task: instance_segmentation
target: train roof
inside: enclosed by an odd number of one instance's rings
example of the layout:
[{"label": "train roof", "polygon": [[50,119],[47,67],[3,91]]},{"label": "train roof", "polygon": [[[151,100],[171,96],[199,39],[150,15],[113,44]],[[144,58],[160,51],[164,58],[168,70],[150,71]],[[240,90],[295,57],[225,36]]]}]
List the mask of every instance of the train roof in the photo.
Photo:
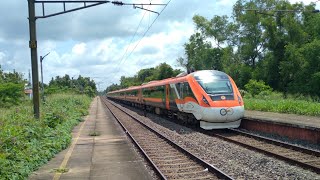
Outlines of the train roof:
[{"label": "train roof", "polygon": [[107,93],[123,92],[133,90],[137,90],[141,88],[146,88],[156,86],[160,86],[168,84],[182,82],[182,81],[186,81],[187,77],[192,76],[199,76],[208,74],[208,73],[219,76],[229,76],[225,73],[220,71],[214,70],[203,70],[199,71],[196,71],[189,74],[185,73],[181,73],[175,77],[165,79],[161,80],[156,80],[145,83],[139,86],[132,86],[125,89],[118,90],[110,92]]}]

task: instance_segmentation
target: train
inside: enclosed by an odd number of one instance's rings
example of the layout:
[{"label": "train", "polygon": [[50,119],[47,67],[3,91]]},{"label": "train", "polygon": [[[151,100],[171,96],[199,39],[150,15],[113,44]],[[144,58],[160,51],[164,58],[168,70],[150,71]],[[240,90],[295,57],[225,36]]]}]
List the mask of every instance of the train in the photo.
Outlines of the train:
[{"label": "train", "polygon": [[106,93],[107,98],[125,103],[133,106],[142,108],[147,111],[151,111],[159,115],[167,115],[170,117],[174,117],[183,123],[190,124],[199,124],[201,128],[206,130],[232,128],[238,128],[244,115],[244,104],[243,99],[234,81],[230,76],[223,72],[215,70],[202,70],[189,73],[183,73],[171,78],[161,80],[151,81],[138,86],[134,86],[124,89],[108,92]]}]

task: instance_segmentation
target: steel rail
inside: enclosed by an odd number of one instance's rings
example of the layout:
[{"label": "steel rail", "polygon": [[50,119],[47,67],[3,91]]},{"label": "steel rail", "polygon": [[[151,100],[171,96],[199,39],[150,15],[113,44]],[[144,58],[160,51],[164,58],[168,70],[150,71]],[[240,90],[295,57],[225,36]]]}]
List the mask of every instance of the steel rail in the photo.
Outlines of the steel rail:
[{"label": "steel rail", "polygon": [[111,110],[108,106],[106,102],[107,101],[103,99],[105,98],[101,98],[103,102],[106,107],[111,113],[113,116],[117,121],[125,132],[138,148],[142,154],[152,166],[152,167],[156,173],[161,179],[165,180],[167,179],[163,173],[160,170],[154,163],[151,159],[139,144],[136,140],[126,128],[116,116]]},{"label": "steel rail", "polygon": [[[320,174],[320,167],[309,164],[281,154],[282,153],[272,152],[263,148],[257,147],[254,146],[246,143],[247,142],[242,142],[238,140],[235,140],[230,137],[223,135],[220,133],[210,133],[206,132],[205,134],[209,134],[232,143],[234,143],[249,149],[264,153],[268,155],[272,156],[290,163],[293,164],[299,165],[301,167],[312,170],[317,173]],[[270,144],[284,148],[286,148],[289,150],[293,150],[297,152],[304,153],[310,155],[316,156],[320,159],[319,153],[318,151],[310,150],[312,149],[303,148],[279,141],[278,141],[260,136],[255,135],[248,133],[241,132],[240,130],[234,130],[228,129],[228,131],[245,136],[245,137],[252,138],[259,141],[263,141]]]},{"label": "steel rail", "polygon": [[320,157],[320,151],[313,149],[308,148],[299,146],[285,142],[270,138],[261,136],[259,135],[253,134],[243,131],[239,129],[229,129],[230,131],[238,133],[248,137],[251,137],[256,139],[265,141],[279,146],[285,147],[308,154],[312,155],[316,155],[316,156]]},{"label": "steel rail", "polygon": [[[208,169],[208,171],[214,174],[219,178],[224,179],[234,179],[225,173],[220,170],[216,167],[212,165],[205,161],[193,154],[189,151],[180,146],[169,139],[142,122],[137,119],[130,114],[126,112],[120,108],[116,106],[113,103],[109,102],[114,105],[113,106],[117,108],[126,114],[139,123],[149,130],[154,133],[158,136],[163,139],[171,145],[177,149],[190,157],[203,166]],[[104,101],[107,101],[106,98]],[[103,103],[107,104],[105,102]]]},{"label": "steel rail", "polygon": [[[256,147],[249,144],[243,143],[236,140],[231,139],[226,136],[216,133],[198,128],[191,125],[187,125],[179,123],[180,122],[174,122],[184,126],[185,126],[200,132],[204,134],[211,135],[215,136],[219,138],[239,145],[249,149],[264,153],[265,154],[269,155],[288,162],[292,164],[295,164],[307,169],[309,169],[319,174],[320,174],[320,166],[313,166],[312,164],[308,164],[308,162],[304,162],[297,160],[293,158],[287,157],[278,153],[272,152],[269,151],[262,148]],[[284,148],[288,149],[289,150],[307,154],[310,155],[320,158],[320,151],[298,146],[269,138],[248,133],[241,131],[238,129],[228,129],[228,131],[235,133],[240,134],[249,138],[252,138],[258,141],[263,141],[270,144]]]}]

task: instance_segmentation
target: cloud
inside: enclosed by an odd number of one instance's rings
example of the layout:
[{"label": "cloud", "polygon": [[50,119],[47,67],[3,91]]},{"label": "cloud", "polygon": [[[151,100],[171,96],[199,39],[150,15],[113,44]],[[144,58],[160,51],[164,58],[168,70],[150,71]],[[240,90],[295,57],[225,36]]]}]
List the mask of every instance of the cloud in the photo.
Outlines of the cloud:
[{"label": "cloud", "polygon": [[6,55],[4,52],[0,52],[0,65],[3,64],[4,64]]},{"label": "cloud", "polygon": [[[189,1],[171,1],[146,34],[145,33],[158,14],[126,6],[115,6],[111,4],[106,4],[50,18],[37,20],[38,57],[50,53],[43,61],[44,77],[44,82],[48,83],[52,77],[68,75],[75,78],[79,75],[91,77],[100,84],[100,88],[104,88],[113,83],[119,83],[120,76],[134,76],[140,69],[153,67],[163,62],[167,63],[178,69],[176,58],[184,55],[184,49],[183,45],[194,32],[192,18],[196,13],[211,19],[215,15],[230,14],[232,8],[231,4],[236,1],[187,0]],[[28,46],[29,38],[27,1],[13,0],[4,1],[0,7],[0,63],[3,69],[12,71],[14,69],[19,72],[23,72],[26,78],[30,68],[31,70],[30,50]],[[63,10],[61,5],[46,6],[46,13],[57,12]],[[162,6],[143,7],[160,13]],[[37,15],[41,15],[42,6],[36,6]],[[152,3],[166,3],[168,0],[153,0]],[[140,1],[138,3],[149,3],[150,0]],[[68,5],[67,8],[77,7],[75,5]],[[138,2],[133,0],[126,3]]]},{"label": "cloud", "polygon": [[86,49],[86,44],[84,43],[79,43],[81,44],[76,44],[72,49],[72,53],[78,55],[83,55],[85,53]]}]

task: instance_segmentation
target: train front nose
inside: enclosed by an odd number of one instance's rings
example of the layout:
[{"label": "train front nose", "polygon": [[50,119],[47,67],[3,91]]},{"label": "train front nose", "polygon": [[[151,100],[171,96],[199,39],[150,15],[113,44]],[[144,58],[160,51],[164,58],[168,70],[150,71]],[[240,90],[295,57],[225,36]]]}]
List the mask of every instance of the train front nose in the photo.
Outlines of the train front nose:
[{"label": "train front nose", "polygon": [[236,107],[222,107],[216,108],[218,107],[212,108],[207,108],[203,110],[202,116],[200,120],[200,127],[207,130],[215,129],[228,128],[236,128],[240,127],[241,119],[244,115],[244,107],[242,106],[238,106]]},{"label": "train front nose", "polygon": [[238,106],[234,107],[216,107],[204,108],[201,119],[202,121],[211,122],[226,122],[238,120],[244,116],[244,106]]}]

